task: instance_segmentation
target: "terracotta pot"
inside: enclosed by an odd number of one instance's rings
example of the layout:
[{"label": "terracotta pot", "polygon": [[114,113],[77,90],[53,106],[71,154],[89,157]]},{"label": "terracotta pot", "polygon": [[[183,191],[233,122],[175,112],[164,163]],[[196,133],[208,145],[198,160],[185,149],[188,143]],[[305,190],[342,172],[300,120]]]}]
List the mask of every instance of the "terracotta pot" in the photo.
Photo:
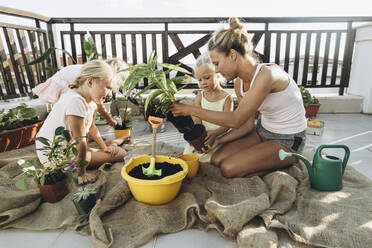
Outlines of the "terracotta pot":
[{"label": "terracotta pot", "polygon": [[4,152],[23,147],[34,143],[34,140],[31,139],[34,138],[41,127],[44,121],[42,121],[37,123],[23,127],[10,130],[7,130],[0,132],[0,152]]},{"label": "terracotta pot", "polygon": [[53,203],[58,201],[64,198],[65,195],[67,195],[68,191],[66,182],[67,178],[66,178],[61,181],[57,182],[56,184],[46,185],[42,185],[38,184],[38,188],[40,189],[40,193],[43,199],[47,202]]},{"label": "terracotta pot", "polygon": [[178,131],[182,133],[186,133],[192,131],[193,127],[194,127],[194,123],[191,117],[192,116],[179,116],[177,117],[173,116],[172,112],[170,110],[167,115],[167,119],[176,127]]},{"label": "terracotta pot", "polygon": [[305,112],[306,119],[307,118],[312,118],[316,117],[317,114],[320,107],[320,104],[311,104],[309,105],[307,106],[309,107],[305,107],[306,114]]},{"label": "terracotta pot", "polygon": [[206,148],[204,144],[206,136],[207,136],[207,132],[204,125],[200,124],[195,124],[193,128],[190,132],[184,133],[184,139],[193,146],[196,150],[201,151],[202,148]]}]

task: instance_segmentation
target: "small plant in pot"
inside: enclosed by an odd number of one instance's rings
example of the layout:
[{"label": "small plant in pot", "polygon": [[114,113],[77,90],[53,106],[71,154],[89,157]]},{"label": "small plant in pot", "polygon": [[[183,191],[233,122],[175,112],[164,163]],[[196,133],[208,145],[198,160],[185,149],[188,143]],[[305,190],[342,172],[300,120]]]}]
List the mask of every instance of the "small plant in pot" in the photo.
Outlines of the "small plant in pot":
[{"label": "small plant in pot", "polygon": [[305,116],[308,118],[311,118],[316,117],[317,114],[320,107],[319,101],[316,97],[311,95],[311,94],[305,87],[301,86],[300,85],[300,90],[306,113],[305,112]]},{"label": "small plant in pot", "polygon": [[34,143],[33,139],[42,125],[43,121],[38,120],[36,115],[36,111],[32,108],[27,106],[27,105],[23,103],[18,106],[14,108],[9,109],[7,112],[3,109],[0,110],[0,152],[8,151],[14,149],[22,147]]},{"label": "small plant in pot", "polygon": [[[41,142],[44,146],[39,149],[44,155],[48,157],[49,162],[49,166],[42,165],[35,159],[31,161],[19,160],[18,163],[22,169],[23,173],[26,177],[32,177],[37,184],[43,199],[48,202],[56,202],[62,199],[68,192],[67,186],[70,182],[72,178],[74,164],[73,157],[76,157],[78,153],[76,146],[79,142],[70,143],[71,139],[69,131],[64,129],[64,127],[58,127],[55,131],[54,139],[51,141],[43,137],[38,137],[34,139]],[[28,189],[29,186],[25,178],[24,178],[16,182],[16,187],[23,190]],[[85,161],[79,161],[76,165],[78,167],[82,167],[88,163]]]},{"label": "small plant in pot", "polygon": [[73,196],[73,202],[80,216],[81,215],[88,214],[94,206],[96,203],[96,191],[94,188],[90,187],[80,187],[78,191]]},{"label": "small plant in pot", "polygon": [[138,122],[138,120],[132,120],[130,116],[127,111],[128,109],[127,105],[128,101],[126,101],[126,106],[125,104],[123,119],[119,116],[120,117],[116,117],[117,124],[114,128],[114,133],[116,138],[119,138],[125,136],[130,136],[131,134],[131,130],[132,128],[134,123]]}]

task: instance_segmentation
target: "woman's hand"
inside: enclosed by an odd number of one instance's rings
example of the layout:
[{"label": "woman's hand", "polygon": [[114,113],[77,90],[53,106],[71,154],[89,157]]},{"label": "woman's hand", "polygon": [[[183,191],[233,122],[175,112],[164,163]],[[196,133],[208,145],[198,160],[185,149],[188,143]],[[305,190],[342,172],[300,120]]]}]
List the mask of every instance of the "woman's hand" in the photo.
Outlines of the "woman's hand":
[{"label": "woman's hand", "polygon": [[111,118],[107,120],[109,125],[113,127],[114,127],[118,124],[116,120],[112,118]]},{"label": "woman's hand", "polygon": [[192,115],[192,111],[194,106],[186,104],[180,103],[173,103],[170,109],[172,113],[175,117],[178,116],[185,116]]},{"label": "woman's hand", "polygon": [[215,149],[220,143],[218,138],[214,137],[213,139],[213,143],[211,139],[208,141],[208,145],[206,141],[205,143],[205,146],[207,149],[202,148],[202,151],[205,153],[207,153]]}]

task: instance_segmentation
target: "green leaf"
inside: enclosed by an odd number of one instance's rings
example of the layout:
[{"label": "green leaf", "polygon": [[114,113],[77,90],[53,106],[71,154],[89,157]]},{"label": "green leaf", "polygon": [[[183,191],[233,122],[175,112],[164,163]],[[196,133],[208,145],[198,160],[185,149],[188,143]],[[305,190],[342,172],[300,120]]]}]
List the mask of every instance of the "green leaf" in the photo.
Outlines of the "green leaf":
[{"label": "green leaf", "polygon": [[62,134],[65,129],[63,126],[59,126],[61,127],[57,127],[55,130],[55,136],[62,135]]},{"label": "green leaf", "polygon": [[65,139],[69,142],[71,139],[70,132],[67,130],[63,130],[62,134]]},{"label": "green leaf", "polygon": [[147,97],[145,101],[144,108],[146,114],[147,110],[147,109],[150,102],[159,95],[163,93],[164,92],[160,89],[158,89],[153,91],[147,96]]},{"label": "green leaf", "polygon": [[183,68],[178,65],[176,65],[165,63],[159,63],[160,66],[173,70],[175,70],[186,74],[190,74],[192,73],[187,70]]},{"label": "green leaf", "polygon": [[63,49],[55,48],[56,47],[52,47],[48,49],[41,55],[41,56],[30,62],[24,65],[24,66],[28,66],[40,63],[47,59],[50,54],[56,50],[59,50],[66,54],[72,59],[75,64],[76,62],[75,60],[70,53]]},{"label": "green leaf", "polygon": [[26,181],[25,179],[22,179],[18,181],[15,183],[15,186],[19,189],[23,190],[27,190],[29,187],[29,186]]},{"label": "green leaf", "polygon": [[83,48],[87,56],[88,61],[95,60],[93,59],[98,59],[98,54],[97,50],[96,45],[90,33],[89,32],[84,36],[83,43]]},{"label": "green leaf", "polygon": [[9,174],[5,171],[0,171],[0,177],[7,178],[5,179],[10,179],[11,178],[10,174]]},{"label": "green leaf", "polygon": [[40,184],[43,185],[44,185],[45,181],[45,174],[43,174],[40,178]]},{"label": "green leaf", "polygon": [[49,140],[43,137],[35,137],[37,138],[33,138],[33,140],[38,141],[45,145],[46,146],[50,146],[49,141]]}]

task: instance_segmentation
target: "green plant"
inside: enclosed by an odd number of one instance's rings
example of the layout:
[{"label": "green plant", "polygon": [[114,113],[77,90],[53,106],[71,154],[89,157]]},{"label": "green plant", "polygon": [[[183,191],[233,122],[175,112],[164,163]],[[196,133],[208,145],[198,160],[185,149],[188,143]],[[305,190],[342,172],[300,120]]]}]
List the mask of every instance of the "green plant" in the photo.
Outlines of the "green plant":
[{"label": "green plant", "polygon": [[304,107],[308,107],[311,104],[319,104],[319,100],[314,96],[310,95],[312,94],[305,88],[306,87],[300,86],[300,90],[304,105],[306,106]]},{"label": "green plant", "polygon": [[94,41],[90,33],[88,31],[86,35],[84,35],[83,43],[83,47],[85,54],[86,52],[87,60],[89,61],[93,60],[98,59],[98,54],[96,46]]},{"label": "green plant", "polygon": [[139,96],[150,89],[154,89],[147,97],[144,104],[145,113],[149,105],[156,97],[159,101],[155,111],[164,115],[169,111],[170,105],[176,101],[175,95],[178,91],[186,86],[185,83],[188,76],[176,76],[172,78],[167,78],[170,72],[174,70],[186,74],[191,74],[190,72],[180,66],[166,63],[159,63],[153,51],[149,56],[148,63],[138,64],[121,71],[129,71],[129,75],[123,84],[123,90],[127,99],[129,95],[139,82],[144,79],[148,79],[149,85],[135,95]]},{"label": "green plant", "polygon": [[[88,161],[78,161],[77,163],[73,161],[73,157],[79,155],[76,146],[78,142],[70,143],[71,139],[70,132],[63,127],[58,127],[55,131],[54,139],[51,141],[43,137],[38,137],[33,139],[42,143],[44,146],[38,150],[42,151],[43,155],[47,156],[49,162],[49,166],[45,166],[39,163],[36,158],[31,161],[26,161],[22,159],[17,162],[22,169],[23,173],[26,177],[32,177],[37,184],[43,185],[54,184],[62,180],[67,177],[67,183],[70,182],[73,174],[72,165],[76,165],[76,167],[83,167],[87,165]],[[16,182],[16,187],[20,189],[28,189],[28,184],[24,178]]]},{"label": "green plant", "polygon": [[6,113],[3,108],[0,111],[0,131],[2,130],[6,130],[18,128],[24,126],[25,124],[29,124],[37,120],[36,111],[32,108],[27,106],[27,105],[23,103],[18,106],[14,108],[10,109]]},{"label": "green plant", "polygon": [[90,195],[96,194],[96,190],[94,188],[90,187],[80,187],[78,191],[73,196],[73,200],[77,202],[80,202],[82,200],[87,200]]}]

